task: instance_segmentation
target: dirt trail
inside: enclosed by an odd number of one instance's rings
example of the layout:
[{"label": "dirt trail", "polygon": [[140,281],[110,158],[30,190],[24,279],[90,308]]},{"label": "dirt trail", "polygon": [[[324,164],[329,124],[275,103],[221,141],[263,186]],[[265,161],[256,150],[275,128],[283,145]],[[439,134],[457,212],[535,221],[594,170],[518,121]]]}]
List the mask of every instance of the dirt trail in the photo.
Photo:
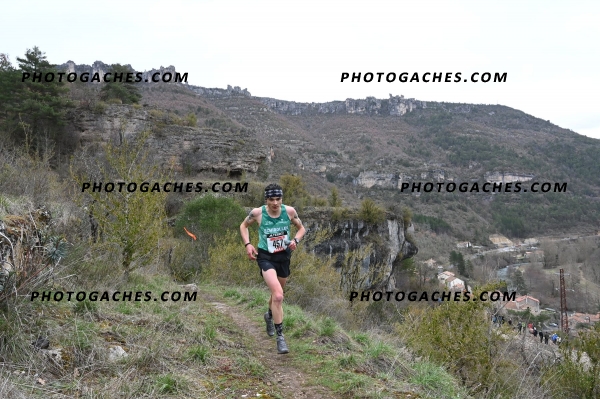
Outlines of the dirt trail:
[{"label": "dirt trail", "polygon": [[277,353],[275,337],[269,337],[266,333],[264,324],[258,324],[248,318],[244,314],[234,307],[221,302],[208,293],[203,293],[203,297],[208,298],[208,303],[220,312],[230,317],[241,330],[252,337],[254,351],[257,358],[269,372],[265,379],[280,390],[285,398],[296,399],[322,399],[337,398],[323,387],[307,385],[308,377],[292,365],[291,361],[294,355],[293,340],[287,340],[290,353],[281,355]]}]

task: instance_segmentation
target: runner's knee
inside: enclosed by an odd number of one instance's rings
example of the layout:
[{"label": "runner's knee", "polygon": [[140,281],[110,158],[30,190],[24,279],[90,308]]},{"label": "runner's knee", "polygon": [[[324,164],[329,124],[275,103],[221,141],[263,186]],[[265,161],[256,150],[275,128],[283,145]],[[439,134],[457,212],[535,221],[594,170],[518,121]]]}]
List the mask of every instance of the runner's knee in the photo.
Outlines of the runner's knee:
[{"label": "runner's knee", "polygon": [[272,294],[272,298],[273,302],[278,303],[284,302],[283,301],[284,296],[282,291],[277,291],[279,292],[275,292]]}]

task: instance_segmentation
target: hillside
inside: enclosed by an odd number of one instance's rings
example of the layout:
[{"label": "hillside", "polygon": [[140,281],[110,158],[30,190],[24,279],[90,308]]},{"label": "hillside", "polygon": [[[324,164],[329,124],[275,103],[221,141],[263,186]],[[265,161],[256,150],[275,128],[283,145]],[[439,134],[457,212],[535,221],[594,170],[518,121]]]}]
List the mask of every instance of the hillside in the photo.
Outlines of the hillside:
[{"label": "hillside", "polygon": [[[205,90],[197,97],[211,104],[232,120],[252,131],[256,138],[256,146],[273,151],[272,163],[265,165],[273,177],[292,172],[307,176],[310,186],[324,196],[333,183],[344,192],[347,203],[357,205],[357,199],[366,195],[377,198],[384,204],[405,203],[421,214],[440,217],[450,224],[458,238],[476,241],[475,230],[483,229],[490,233],[499,232],[515,238],[536,235],[581,234],[593,232],[600,227],[600,164],[600,141],[585,137],[505,106],[415,102],[414,109],[401,115],[381,115],[381,105],[373,111],[366,105],[361,108],[327,108],[322,104],[304,104],[308,109],[271,99],[255,98],[246,93],[214,89],[210,94]],[[477,182],[481,185],[485,182],[521,182],[528,187],[533,182],[567,183],[567,193],[508,193],[460,192],[401,193],[399,189],[402,182],[445,183]],[[444,204],[445,211],[450,207],[462,210],[446,216],[434,204]],[[152,103],[155,93],[146,90],[143,100]],[[473,218],[486,222],[469,226],[464,221]]]},{"label": "hillside", "polygon": [[[20,324],[2,328],[21,329],[21,335],[9,344],[18,357],[35,359],[35,364],[17,362],[3,365],[0,395],[4,398],[70,398],[79,397],[128,398],[149,397],[174,398],[240,398],[244,397],[321,399],[350,397],[447,398],[467,397],[454,380],[440,368],[416,359],[391,336],[346,331],[331,319],[312,315],[295,306],[287,307],[286,329],[292,353],[277,356],[273,339],[265,334],[261,311],[269,293],[263,289],[204,285],[178,286],[160,277],[137,276],[135,282],[121,289],[151,291],[155,296],[164,291],[197,294],[195,301],[141,302],[34,302],[33,308],[20,307]],[[37,314],[43,314],[34,330],[25,324]],[[29,343],[47,341],[38,348]],[[44,331],[38,340],[34,331]],[[69,289],[68,285],[56,289]]]},{"label": "hillside", "polygon": [[[395,96],[308,104],[253,97],[245,88],[210,89],[178,84],[152,84],[112,86],[78,83],[63,85],[28,82],[24,87],[11,84],[19,71],[6,65],[0,72],[0,95],[11,100],[0,104],[0,155],[4,161],[0,174],[0,397],[111,397],[441,398],[590,398],[597,394],[600,328],[582,322],[562,338],[569,344],[548,350],[517,335],[511,326],[490,323],[499,314],[550,328],[550,313],[511,312],[484,300],[438,302],[429,293],[448,289],[436,279],[440,269],[454,270],[475,293],[511,290],[540,297],[540,307],[557,306],[556,271],[567,269],[569,309],[595,313],[600,303],[599,168],[600,143],[504,106],[427,102]],[[285,331],[293,352],[272,359],[272,341],[265,337],[262,316],[268,295],[254,263],[245,258],[238,228],[249,209],[262,203],[265,183],[278,182],[284,186],[286,204],[296,207],[309,232],[290,261],[293,274],[285,292]],[[116,300],[35,301],[35,292],[103,293],[195,291],[198,286],[196,302]],[[350,294],[362,290],[426,293],[424,300],[350,300]],[[247,183],[248,191],[207,194],[213,182]],[[533,193],[535,182],[567,183],[567,192]],[[478,190],[487,184],[520,185],[529,190],[509,193]],[[439,192],[401,192],[405,183],[445,187]],[[200,191],[168,192],[165,182],[194,187],[194,182],[205,183]],[[496,248],[490,237],[500,233],[507,248]],[[479,188],[462,192],[449,187],[463,185]],[[99,181],[105,190],[84,190]],[[108,190],[106,185],[124,185],[126,189]],[[141,182],[151,182],[153,190],[143,190]]]}]

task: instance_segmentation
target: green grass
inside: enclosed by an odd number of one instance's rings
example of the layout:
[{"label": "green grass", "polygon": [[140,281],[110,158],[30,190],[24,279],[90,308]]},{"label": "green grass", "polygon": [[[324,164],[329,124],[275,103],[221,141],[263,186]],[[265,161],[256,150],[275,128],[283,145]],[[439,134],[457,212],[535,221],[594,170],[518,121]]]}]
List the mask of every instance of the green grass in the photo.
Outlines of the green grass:
[{"label": "green grass", "polygon": [[328,317],[322,319],[319,325],[319,333],[321,336],[328,337],[333,337],[336,332],[338,329],[336,322],[332,319]]},{"label": "green grass", "polygon": [[188,358],[195,362],[198,362],[203,364],[207,363],[211,356],[211,352],[209,348],[203,345],[195,345],[188,350],[187,354]]},{"label": "green grass", "polygon": [[266,376],[267,371],[264,365],[258,360],[252,357],[240,357],[236,359],[236,364],[239,369],[243,372],[251,376],[262,378]]},{"label": "green grass", "polygon": [[98,311],[98,302],[93,302],[88,299],[84,299],[86,300],[75,302],[75,306],[73,306],[73,312],[77,313],[78,314],[92,313],[97,313]]},{"label": "green grass", "polygon": [[171,394],[175,393],[180,392],[186,388],[186,382],[182,378],[178,378],[172,374],[165,374],[157,377],[155,381],[155,385],[159,393],[164,394]]},{"label": "green grass", "polygon": [[391,346],[381,340],[375,340],[370,343],[366,349],[366,353],[369,357],[374,358],[378,358],[382,356],[390,355],[392,352]]},{"label": "green grass", "polygon": [[370,339],[368,334],[359,332],[354,332],[356,333],[352,333],[351,336],[356,342],[364,346],[368,345],[370,343]]},{"label": "green grass", "polygon": [[[34,335],[42,331],[58,331],[53,342],[64,348],[66,373],[52,388],[68,397],[78,396],[83,386],[92,395],[112,397],[214,397],[224,392],[230,397],[260,393],[266,398],[286,398],[284,391],[275,385],[267,385],[271,371],[271,363],[257,356],[259,344],[229,316],[208,303],[136,302],[96,302],[93,314],[82,301],[75,313],[73,304],[28,304],[35,313],[43,312],[49,316],[39,320],[39,325],[28,323]],[[408,389],[402,371],[390,367],[399,355],[394,346],[379,335],[375,337],[366,332],[347,332],[331,317],[316,316],[295,305],[284,303],[284,329],[291,351],[285,358],[286,364],[302,373],[305,384],[327,388],[332,397],[389,397],[388,392],[415,391],[423,397],[429,392],[451,391],[443,381],[434,386],[432,372],[414,373],[414,381]],[[263,329],[264,323],[262,318],[270,293],[263,287],[258,288],[201,286],[201,291],[229,305],[232,311],[244,316]],[[31,357],[30,341],[18,339],[18,330],[10,320],[0,316],[0,333],[12,336],[0,350],[4,359],[26,363]],[[144,290],[142,284],[153,287],[151,291],[175,291],[178,287],[164,278],[139,278],[133,285]],[[112,345],[121,345],[129,355],[118,362],[108,363],[103,354]],[[94,380],[72,378],[74,367],[85,376],[86,370],[94,370]],[[31,389],[30,397],[43,397],[45,393],[42,386]]]},{"label": "green grass", "polygon": [[435,393],[434,397],[457,397],[457,392],[458,390],[455,382],[451,375],[441,367],[429,362],[423,361],[414,364],[414,375],[410,378],[410,382],[424,388],[431,393]]}]

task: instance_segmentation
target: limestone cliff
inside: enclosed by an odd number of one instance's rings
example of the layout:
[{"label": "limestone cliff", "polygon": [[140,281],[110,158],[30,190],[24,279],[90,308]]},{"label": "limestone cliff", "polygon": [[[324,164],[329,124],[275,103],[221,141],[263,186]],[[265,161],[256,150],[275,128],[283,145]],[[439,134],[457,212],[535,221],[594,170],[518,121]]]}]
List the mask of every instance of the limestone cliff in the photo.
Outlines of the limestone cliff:
[{"label": "limestone cliff", "polygon": [[404,226],[403,220],[390,213],[386,213],[386,218],[382,223],[370,224],[355,218],[349,218],[337,221],[332,220],[332,209],[325,209],[308,208],[302,211],[302,218],[309,234],[322,230],[330,230],[331,237],[316,245],[313,249],[317,254],[335,258],[335,264],[341,274],[342,284],[346,289],[358,290],[379,289],[392,290],[396,287],[392,271],[404,259],[409,258],[417,254],[418,248],[407,239],[408,226]]},{"label": "limestone cliff", "polygon": [[[95,61],[92,65],[76,64],[72,61],[68,60],[65,64],[57,65],[57,69],[69,73],[75,73],[79,76],[84,73],[90,73],[90,84],[91,82],[91,78],[94,74],[98,73],[101,79],[104,75],[110,71],[111,65],[106,64],[101,61]],[[152,77],[159,80],[161,79],[165,73],[170,73],[173,78],[177,74],[174,66],[162,67],[142,72],[142,82],[151,82]],[[138,72],[130,65],[128,64],[124,66],[127,67],[133,72]],[[156,72],[158,75],[154,76]]]},{"label": "limestone cliff", "polygon": [[125,105],[110,105],[100,112],[84,111],[79,110],[73,117],[74,128],[80,132],[80,145],[85,146],[95,143],[119,143],[124,139],[135,136],[148,128],[154,132],[148,143],[151,147],[156,161],[163,165],[173,165],[176,169],[191,172],[212,171],[240,175],[243,171],[256,172],[259,164],[266,159],[267,150],[248,145],[255,137],[248,131],[229,132],[211,128],[182,126],[170,123],[168,117],[164,112]]},{"label": "limestone cliff", "polygon": [[405,99],[404,96],[392,96],[390,93],[390,99],[377,99],[374,97],[368,97],[365,99],[347,99],[344,101],[336,101],[324,103],[301,103],[290,101],[285,101],[268,98],[260,98],[261,102],[270,109],[278,113],[289,115],[337,114],[381,115],[401,116],[418,108],[427,108],[427,103],[413,99]]}]

